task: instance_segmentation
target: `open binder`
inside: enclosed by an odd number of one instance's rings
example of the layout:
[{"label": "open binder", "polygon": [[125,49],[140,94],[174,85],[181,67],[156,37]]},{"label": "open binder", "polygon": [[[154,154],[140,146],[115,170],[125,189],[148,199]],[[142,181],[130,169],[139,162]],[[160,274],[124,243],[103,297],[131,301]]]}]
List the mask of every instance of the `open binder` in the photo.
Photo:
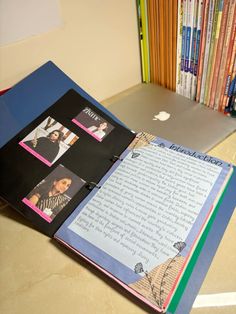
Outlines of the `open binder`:
[{"label": "open binder", "polygon": [[[220,229],[222,233],[235,205],[235,199],[230,197],[235,176],[233,166],[222,161],[145,133],[135,134],[83,94],[70,88],[58,99],[41,110],[36,117],[32,115],[27,122],[9,135],[3,138],[4,144],[0,151],[1,167],[1,177],[0,196],[34,224],[37,229],[67,246],[158,312],[184,312],[194,299],[194,294],[186,296],[185,290],[197,291],[213,253],[208,254],[208,263],[202,266],[195,287],[190,287],[194,273],[200,266],[198,262],[205,254],[204,247],[209,246],[209,239],[215,243],[212,248],[216,249],[218,242],[214,241],[211,234],[222,212],[222,204],[228,203],[230,207]],[[62,131],[59,148],[52,158],[48,156],[51,146],[44,150],[39,148],[42,138],[52,142],[52,136],[59,136]],[[61,188],[62,181],[65,186]]]}]

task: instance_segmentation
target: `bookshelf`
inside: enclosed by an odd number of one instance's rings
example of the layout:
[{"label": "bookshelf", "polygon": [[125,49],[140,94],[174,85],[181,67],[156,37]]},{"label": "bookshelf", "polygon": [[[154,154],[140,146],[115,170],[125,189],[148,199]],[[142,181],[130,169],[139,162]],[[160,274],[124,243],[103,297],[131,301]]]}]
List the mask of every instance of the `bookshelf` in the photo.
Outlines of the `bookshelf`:
[{"label": "bookshelf", "polygon": [[235,117],[236,111],[236,2],[232,0],[141,0],[137,1],[139,16],[139,26],[141,47],[143,78],[143,82],[158,84],[190,99],[198,102],[210,108]]}]

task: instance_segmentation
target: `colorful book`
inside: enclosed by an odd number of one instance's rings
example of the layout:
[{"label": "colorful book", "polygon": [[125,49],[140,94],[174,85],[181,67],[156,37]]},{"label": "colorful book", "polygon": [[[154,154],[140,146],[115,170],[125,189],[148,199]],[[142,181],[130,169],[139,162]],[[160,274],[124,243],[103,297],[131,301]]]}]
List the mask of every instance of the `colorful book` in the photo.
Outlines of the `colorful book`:
[{"label": "colorful book", "polygon": [[176,92],[179,94],[181,94],[180,87],[181,89],[180,75],[181,77],[181,50],[182,40],[183,22],[183,0],[179,0],[181,1],[178,1],[178,16],[177,35],[177,50],[176,57],[177,55],[176,68]]},{"label": "colorful book", "polygon": [[194,12],[194,1],[192,0],[187,0],[187,11],[186,30],[186,42],[184,62],[184,67],[183,86],[183,95],[186,97],[190,97],[189,82],[189,76],[191,56],[191,51],[193,35]]},{"label": "colorful book", "polygon": [[225,71],[223,79],[220,97],[219,104],[219,111],[224,111],[226,104],[227,94],[228,92],[229,82],[232,72],[234,64],[236,52],[236,6],[234,9],[234,15],[232,23],[232,27],[230,36],[230,40],[226,59],[225,67]]},{"label": "colorful book", "polygon": [[200,101],[201,85],[202,76],[204,60],[204,56],[206,40],[207,27],[208,21],[209,4],[210,0],[206,0],[204,3],[203,10],[203,16],[201,28],[202,29],[201,33],[200,48],[199,57],[199,61],[197,77],[197,84],[196,101],[198,102]]},{"label": "colorful book", "polygon": [[232,90],[232,93],[230,94],[229,103],[229,111],[228,111],[232,117],[236,117],[236,75],[231,82],[231,86],[230,90]]},{"label": "colorful book", "polygon": [[[225,113],[229,113],[230,111],[230,101],[229,103],[230,97],[234,96],[233,95],[235,82],[236,80],[236,56],[233,56],[234,60],[233,61],[234,63],[232,73],[228,78],[227,85],[229,86],[226,86],[227,90],[226,100],[225,109]],[[236,90],[235,93],[236,95]]]},{"label": "colorful book", "polygon": [[183,15],[182,32],[182,36],[181,55],[181,65],[180,80],[180,84],[179,91],[181,95],[184,95],[184,82],[185,64],[186,45],[187,35],[187,8],[188,8],[187,4],[188,4],[187,0],[183,0]]},{"label": "colorful book", "polygon": [[228,116],[229,115],[233,117],[236,117],[236,75],[235,75],[231,77],[233,78],[232,79],[229,86],[228,97],[228,101],[226,109],[225,107],[225,112]]},{"label": "colorful book", "polygon": [[177,52],[177,37],[178,11],[178,2],[177,2],[174,0],[172,0],[172,18],[173,22],[172,27],[172,40],[171,38],[172,46],[172,72],[173,70],[172,77],[172,90],[175,91],[176,91],[176,70]]},{"label": "colorful book", "polygon": [[173,7],[173,2],[172,0],[168,0],[167,12],[168,12],[167,16],[168,30],[168,37],[167,35],[168,41],[167,45],[168,49],[167,58],[168,58],[167,63],[169,66],[168,65],[168,70],[169,76],[168,74],[167,88],[171,90],[173,90],[173,85],[172,87],[174,70],[173,57],[172,57],[176,52],[176,48],[173,47],[175,47],[174,42],[173,23],[175,26],[176,22],[176,15],[173,14],[174,6]]},{"label": "colorful book", "polygon": [[194,51],[194,56],[193,75],[191,89],[191,100],[195,100],[196,99],[197,83],[197,77],[198,69],[199,57],[200,43],[201,33],[202,19],[203,9],[204,11],[203,1],[199,1],[198,4],[197,22],[196,41],[196,47]]},{"label": "colorful book", "polygon": [[215,97],[219,73],[223,47],[227,22],[227,20],[229,5],[230,0],[224,0],[224,4],[221,21],[220,29],[219,38],[217,43],[215,60],[214,65],[211,83],[211,86],[209,90],[209,99],[207,105],[208,106],[212,108],[214,108],[215,101]]},{"label": "colorful book", "polygon": [[218,43],[221,26],[222,15],[223,11],[223,7],[225,4],[225,0],[220,0],[218,7],[219,8],[218,13],[217,23],[215,36],[211,60],[211,68],[209,69],[210,73],[208,80],[206,100],[204,95],[204,103],[208,106],[209,106],[211,91],[213,77],[216,60]]},{"label": "colorful book", "polygon": [[190,17],[191,21],[190,48],[190,55],[189,66],[188,70],[187,79],[186,96],[189,98],[191,98],[191,90],[193,74],[194,66],[194,56],[196,48],[196,44],[197,28],[197,23],[198,7],[198,3],[199,1],[195,0],[197,1],[192,1],[191,15]]},{"label": "colorful book", "polygon": [[215,5],[213,22],[212,29],[212,33],[210,47],[209,58],[207,71],[206,82],[206,83],[203,102],[206,106],[209,92],[210,80],[211,75],[213,66],[215,61],[215,54],[217,42],[219,34],[219,27],[222,13],[223,5],[223,0],[217,0],[216,4]]},{"label": "colorful book", "polygon": [[138,10],[139,26],[140,40],[142,67],[142,76],[143,82],[147,83],[150,82],[150,67],[149,46],[149,38],[148,31],[147,10],[147,5],[146,0],[139,0],[138,3]]},{"label": "colorful book", "polygon": [[164,19],[165,13],[165,5],[166,1],[162,0],[158,0],[159,16],[159,25],[158,32],[160,39],[160,82],[161,86],[166,87],[166,62],[165,64],[166,53],[165,49],[166,45],[165,30],[165,23]]},{"label": "colorful book", "polygon": [[233,27],[234,19],[235,15],[234,15],[236,3],[235,0],[230,0],[228,14],[227,19],[227,23],[225,32],[225,36],[223,46],[222,54],[219,71],[216,89],[214,104],[214,109],[216,110],[220,110],[220,100],[223,81],[226,70],[226,66],[227,58],[229,59],[231,55],[231,53],[230,52],[228,57],[228,53],[230,49],[232,51],[233,42],[231,41],[230,43],[231,36],[232,30],[233,32]]},{"label": "colorful book", "polygon": [[204,55],[203,66],[202,76],[201,83],[201,88],[199,102],[202,103],[204,102],[204,98],[206,82],[207,73],[209,57],[211,40],[212,34],[212,29],[214,14],[214,9],[216,0],[210,0],[209,7],[208,15],[208,19],[206,35],[206,39]]}]

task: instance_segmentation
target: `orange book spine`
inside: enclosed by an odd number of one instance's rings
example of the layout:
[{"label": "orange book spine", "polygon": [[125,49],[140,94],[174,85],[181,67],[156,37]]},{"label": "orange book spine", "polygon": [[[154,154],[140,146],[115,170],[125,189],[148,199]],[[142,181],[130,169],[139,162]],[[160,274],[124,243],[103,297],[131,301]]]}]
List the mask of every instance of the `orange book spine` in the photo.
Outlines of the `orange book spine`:
[{"label": "orange book spine", "polygon": [[202,30],[201,35],[200,46],[199,59],[199,63],[197,77],[197,84],[196,101],[199,102],[200,98],[201,85],[201,81],[203,69],[204,57],[205,46],[206,40],[206,35],[208,20],[209,1],[210,0],[206,0],[204,4],[203,11],[203,17],[201,29]]},{"label": "orange book spine", "polygon": [[152,1],[150,0],[147,1],[148,20],[149,37],[149,41],[150,49],[149,48],[150,54],[150,82],[153,83],[154,81],[155,74],[154,57],[154,46],[153,29],[153,14]]},{"label": "orange book spine", "polygon": [[172,80],[173,70],[172,61],[173,47],[172,36],[173,28],[173,24],[171,23],[175,23],[174,19],[173,18],[173,11],[172,0],[168,0],[168,13],[169,11],[168,18],[168,33],[169,51],[168,58],[169,60],[167,61],[169,65],[168,72],[169,70],[168,80],[167,85],[170,90],[172,90]]},{"label": "orange book spine", "polygon": [[[158,83],[159,79],[159,74],[160,69],[158,68],[157,51],[158,42],[157,29],[157,22],[156,9],[155,2],[157,1],[154,1],[153,4],[152,13],[153,17],[152,20],[152,24],[151,29],[152,27],[153,43],[153,68],[154,76],[153,81],[154,83]],[[152,2],[151,0],[150,2]]]},{"label": "orange book spine", "polygon": [[158,30],[159,32],[159,10],[158,1],[155,1],[154,4],[154,10],[155,28],[155,61],[156,71],[157,75],[156,76],[155,83],[160,84],[160,47],[160,40]]},{"label": "orange book spine", "polygon": [[160,47],[160,82],[163,87],[165,86],[165,42],[166,40],[164,36],[164,17],[165,13],[164,6],[164,0],[158,0],[159,6],[159,29]]},{"label": "orange book spine", "polygon": [[217,87],[218,77],[219,72],[220,68],[221,59],[223,46],[224,42],[225,33],[227,22],[228,13],[229,5],[229,0],[225,0],[224,5],[222,16],[220,31],[217,47],[217,49],[215,61],[213,75],[212,80],[211,91],[210,89],[209,107],[214,108],[215,96]]},{"label": "orange book spine", "polygon": [[173,0],[172,0],[173,12],[172,10],[173,16],[173,27],[172,38],[173,46],[172,63],[172,72],[173,70],[172,77],[172,90],[175,91],[176,89],[176,59],[177,41],[177,17],[178,13],[177,6],[177,1]]}]

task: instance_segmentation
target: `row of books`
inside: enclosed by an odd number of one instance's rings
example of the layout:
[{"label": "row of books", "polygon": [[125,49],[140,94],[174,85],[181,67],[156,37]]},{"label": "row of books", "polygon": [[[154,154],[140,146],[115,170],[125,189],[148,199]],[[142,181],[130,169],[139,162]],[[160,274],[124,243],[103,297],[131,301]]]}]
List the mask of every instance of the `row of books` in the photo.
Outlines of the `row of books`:
[{"label": "row of books", "polygon": [[224,112],[228,112],[232,109],[230,96],[235,88],[235,84],[236,64],[235,58],[236,52],[236,0],[207,0],[203,1],[195,0],[180,0],[178,4],[177,69],[176,92],[216,110]]},{"label": "row of books", "polygon": [[[139,5],[140,33],[142,50],[143,72],[150,73],[149,77],[144,75],[142,81],[156,83],[175,91],[182,95],[205,105],[210,108],[229,114],[236,116],[236,0],[180,0],[176,1],[166,0],[140,0]],[[146,62],[144,62],[144,54]]]}]

